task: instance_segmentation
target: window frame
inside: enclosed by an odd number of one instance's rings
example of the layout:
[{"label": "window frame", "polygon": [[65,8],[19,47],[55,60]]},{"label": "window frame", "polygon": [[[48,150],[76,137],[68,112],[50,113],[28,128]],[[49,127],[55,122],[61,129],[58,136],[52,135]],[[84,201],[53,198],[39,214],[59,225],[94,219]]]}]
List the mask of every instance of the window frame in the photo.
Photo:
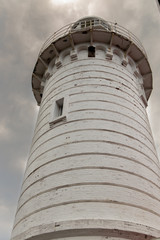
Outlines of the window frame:
[{"label": "window frame", "polygon": [[[57,123],[62,121],[66,121],[67,120],[68,104],[68,97],[62,97],[54,99],[50,100],[52,101],[51,105],[50,118],[49,123],[50,127]],[[60,116],[58,113],[58,108],[57,110],[58,106],[60,111],[61,106],[62,108],[62,113]],[[61,105],[60,103],[62,100],[63,104]]]}]

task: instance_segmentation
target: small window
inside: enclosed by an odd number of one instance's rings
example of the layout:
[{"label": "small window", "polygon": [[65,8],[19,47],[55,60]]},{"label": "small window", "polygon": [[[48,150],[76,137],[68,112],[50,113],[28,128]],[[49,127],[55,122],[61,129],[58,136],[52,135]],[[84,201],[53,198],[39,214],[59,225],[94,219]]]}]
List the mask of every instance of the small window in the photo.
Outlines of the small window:
[{"label": "small window", "polygon": [[58,117],[62,115],[63,111],[64,98],[62,98],[60,99],[55,102],[55,117]]},{"label": "small window", "polygon": [[81,28],[84,28],[85,26],[85,21],[82,21],[81,24]]},{"label": "small window", "polygon": [[94,26],[95,24],[94,25],[95,21],[94,19],[92,20],[91,21],[91,25]]},{"label": "small window", "polygon": [[89,46],[88,49],[88,57],[95,57],[95,47],[93,46]]},{"label": "small window", "polygon": [[90,25],[90,21],[88,21],[90,20],[86,21],[86,27],[89,27]]},{"label": "small window", "polygon": [[66,119],[66,109],[67,103],[66,99],[68,98],[63,98],[53,101],[53,103],[51,107],[51,114],[50,123],[49,121],[50,126],[51,126],[56,123],[62,121]]}]

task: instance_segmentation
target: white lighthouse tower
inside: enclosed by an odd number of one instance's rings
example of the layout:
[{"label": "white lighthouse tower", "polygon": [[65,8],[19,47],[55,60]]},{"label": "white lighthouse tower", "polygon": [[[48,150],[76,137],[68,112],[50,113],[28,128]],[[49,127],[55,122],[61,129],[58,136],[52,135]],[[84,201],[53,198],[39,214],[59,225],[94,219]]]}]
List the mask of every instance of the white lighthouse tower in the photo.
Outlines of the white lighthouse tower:
[{"label": "white lighthouse tower", "polygon": [[32,76],[32,86],[34,95],[40,108],[28,162],[26,169],[11,239],[16,240],[121,240],[138,240],[160,238],[160,168],[146,111],[147,102],[152,90],[152,75],[145,50],[137,38],[127,30],[118,25],[96,17],[87,17],[62,28],[51,36],[44,44],[39,54]]}]

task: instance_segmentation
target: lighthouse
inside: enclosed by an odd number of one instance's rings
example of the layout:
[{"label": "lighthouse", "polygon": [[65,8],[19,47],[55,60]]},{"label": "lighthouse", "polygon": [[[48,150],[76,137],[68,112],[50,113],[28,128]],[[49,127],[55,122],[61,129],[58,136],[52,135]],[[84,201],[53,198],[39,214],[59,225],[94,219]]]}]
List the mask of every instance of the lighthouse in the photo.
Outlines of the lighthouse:
[{"label": "lighthouse", "polygon": [[160,167],[146,111],[147,103],[152,90],[152,74],[146,53],[142,45],[135,35],[117,24],[106,21],[98,17],[86,17],[64,27],[53,34],[43,45],[38,56],[32,75],[32,89],[37,103],[40,107],[31,147],[30,155],[27,164],[14,223],[11,240],[103,240],[107,239],[114,240],[132,240],[155,239],[160,237]]}]

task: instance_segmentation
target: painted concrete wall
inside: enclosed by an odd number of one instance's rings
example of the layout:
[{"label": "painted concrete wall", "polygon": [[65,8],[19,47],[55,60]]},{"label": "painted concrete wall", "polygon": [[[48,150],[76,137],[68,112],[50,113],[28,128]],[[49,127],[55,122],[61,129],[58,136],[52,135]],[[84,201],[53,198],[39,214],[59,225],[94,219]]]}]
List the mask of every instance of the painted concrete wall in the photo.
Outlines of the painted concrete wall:
[{"label": "painted concrete wall", "polygon": [[[46,72],[46,76],[50,76],[45,85],[32,144],[31,151],[26,170],[12,235],[12,240],[29,239],[70,239],[78,240],[85,239],[100,240],[108,238],[113,240],[117,239],[150,239],[150,236],[157,237],[160,233],[160,168],[144,103],[140,97],[143,90],[140,86],[142,80],[140,74],[135,76],[136,65],[131,58],[127,57],[127,66],[122,66],[123,54],[117,47],[112,48],[113,56],[112,60],[108,60],[104,50],[107,46],[100,43],[94,43],[96,50],[95,57],[88,58],[88,43],[76,46],[77,60],[71,60],[70,54],[71,48],[60,53],[61,66],[56,67],[53,60]],[[60,121],[54,122],[54,102],[64,97],[64,116]]]}]

